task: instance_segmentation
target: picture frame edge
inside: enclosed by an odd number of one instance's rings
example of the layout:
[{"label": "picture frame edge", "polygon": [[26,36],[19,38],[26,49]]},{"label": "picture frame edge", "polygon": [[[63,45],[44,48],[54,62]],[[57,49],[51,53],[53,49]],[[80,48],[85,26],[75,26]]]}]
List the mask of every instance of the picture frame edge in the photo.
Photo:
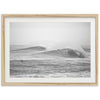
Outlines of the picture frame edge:
[{"label": "picture frame edge", "polygon": [[3,19],[4,18],[9,17],[98,17],[98,14],[2,14]]},{"label": "picture frame edge", "polygon": [[2,73],[1,78],[2,76],[1,82],[2,86],[5,82],[5,18],[2,14],[1,19],[2,30],[1,28],[2,34],[2,51],[1,49],[2,55],[2,60],[1,58],[2,62],[1,61],[2,64],[2,68],[1,72],[2,70],[1,75]]},{"label": "picture frame edge", "polygon": [[95,74],[96,72],[95,76],[95,80],[97,85],[98,85],[98,15],[99,17],[98,13],[95,18],[96,19],[95,24]]},{"label": "picture frame edge", "polygon": [[18,83],[16,82],[12,83],[10,82],[6,83],[8,82],[4,82],[3,81],[2,86],[98,86],[98,84],[96,83],[26,83],[22,82],[24,83]]},{"label": "picture frame edge", "polygon": [[[56,86],[54,85],[62,85],[71,86],[69,85],[73,86],[77,86],[75,85],[80,86],[85,86],[83,85],[88,86],[98,86],[98,16],[100,15],[96,14],[2,14],[1,16],[1,20],[2,30],[1,28],[2,34],[2,60],[1,58],[2,62],[2,71],[1,69],[2,73],[1,71],[2,76],[0,77],[2,77],[1,81],[1,85],[4,86],[16,86],[14,85],[21,86],[40,86],[45,85],[43,86],[47,85],[45,86],[50,85],[48,86],[52,85]],[[96,21],[94,22],[96,22],[95,29],[95,35],[96,35],[95,39],[96,37],[95,42],[95,49],[96,53],[95,56],[96,54],[95,61],[96,61],[95,66],[96,70],[95,73],[96,71],[95,76],[95,83],[44,83],[46,82],[42,83],[11,83],[5,82],[5,18],[9,18],[7,17],[87,17],[85,18],[90,17],[95,17]]]}]

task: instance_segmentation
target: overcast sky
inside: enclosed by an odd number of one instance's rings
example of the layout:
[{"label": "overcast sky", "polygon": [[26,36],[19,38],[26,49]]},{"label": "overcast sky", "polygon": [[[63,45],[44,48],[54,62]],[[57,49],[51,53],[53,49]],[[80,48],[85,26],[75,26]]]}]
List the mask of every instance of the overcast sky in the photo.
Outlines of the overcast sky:
[{"label": "overcast sky", "polygon": [[90,23],[86,22],[82,22],[78,23],[74,22],[44,22],[46,23],[40,22],[28,22],[30,23],[26,22],[17,22],[15,23],[10,23],[10,44],[13,45],[29,45],[27,44],[31,45],[31,44],[35,46],[44,46],[52,48],[61,48],[69,46],[76,46],[87,45],[85,44],[89,45],[90,43]]}]

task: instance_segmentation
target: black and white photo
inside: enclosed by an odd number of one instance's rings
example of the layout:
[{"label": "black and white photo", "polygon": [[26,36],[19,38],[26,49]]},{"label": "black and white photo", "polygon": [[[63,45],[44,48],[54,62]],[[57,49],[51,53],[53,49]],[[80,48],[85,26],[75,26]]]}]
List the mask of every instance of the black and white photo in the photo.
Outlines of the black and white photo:
[{"label": "black and white photo", "polygon": [[88,22],[50,22],[42,23],[44,22],[39,23],[35,22],[36,23],[28,22],[18,22],[14,23],[10,23],[10,76],[13,77],[23,77],[42,78],[50,78],[50,77],[54,78],[58,78],[65,77],[63,78],[72,77],[88,77],[92,76],[90,74],[91,67],[90,69],[90,45],[90,23]]}]

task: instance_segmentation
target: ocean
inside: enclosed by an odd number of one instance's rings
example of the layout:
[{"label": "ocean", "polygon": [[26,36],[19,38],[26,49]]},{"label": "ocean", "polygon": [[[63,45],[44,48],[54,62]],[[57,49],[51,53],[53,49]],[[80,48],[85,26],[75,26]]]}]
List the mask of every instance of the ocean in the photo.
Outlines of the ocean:
[{"label": "ocean", "polygon": [[57,50],[49,51],[49,52],[44,50],[40,50],[40,48],[36,49],[37,48],[24,48],[26,49],[11,50],[10,53],[10,77],[23,78],[23,77],[38,78],[60,78],[75,77],[73,78],[82,77],[89,77],[91,76],[90,59],[90,51],[86,52],[85,55],[86,56],[79,56],[83,54],[79,51],[69,49]]}]

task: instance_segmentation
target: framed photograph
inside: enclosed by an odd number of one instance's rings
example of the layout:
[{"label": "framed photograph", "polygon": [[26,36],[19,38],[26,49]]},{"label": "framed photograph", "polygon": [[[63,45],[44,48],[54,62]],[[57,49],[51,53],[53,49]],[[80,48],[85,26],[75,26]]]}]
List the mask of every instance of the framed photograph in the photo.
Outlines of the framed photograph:
[{"label": "framed photograph", "polygon": [[35,15],[29,14],[31,15],[25,14],[6,14],[2,15],[2,85],[97,85],[98,83],[98,15],[96,14],[45,14]]}]

